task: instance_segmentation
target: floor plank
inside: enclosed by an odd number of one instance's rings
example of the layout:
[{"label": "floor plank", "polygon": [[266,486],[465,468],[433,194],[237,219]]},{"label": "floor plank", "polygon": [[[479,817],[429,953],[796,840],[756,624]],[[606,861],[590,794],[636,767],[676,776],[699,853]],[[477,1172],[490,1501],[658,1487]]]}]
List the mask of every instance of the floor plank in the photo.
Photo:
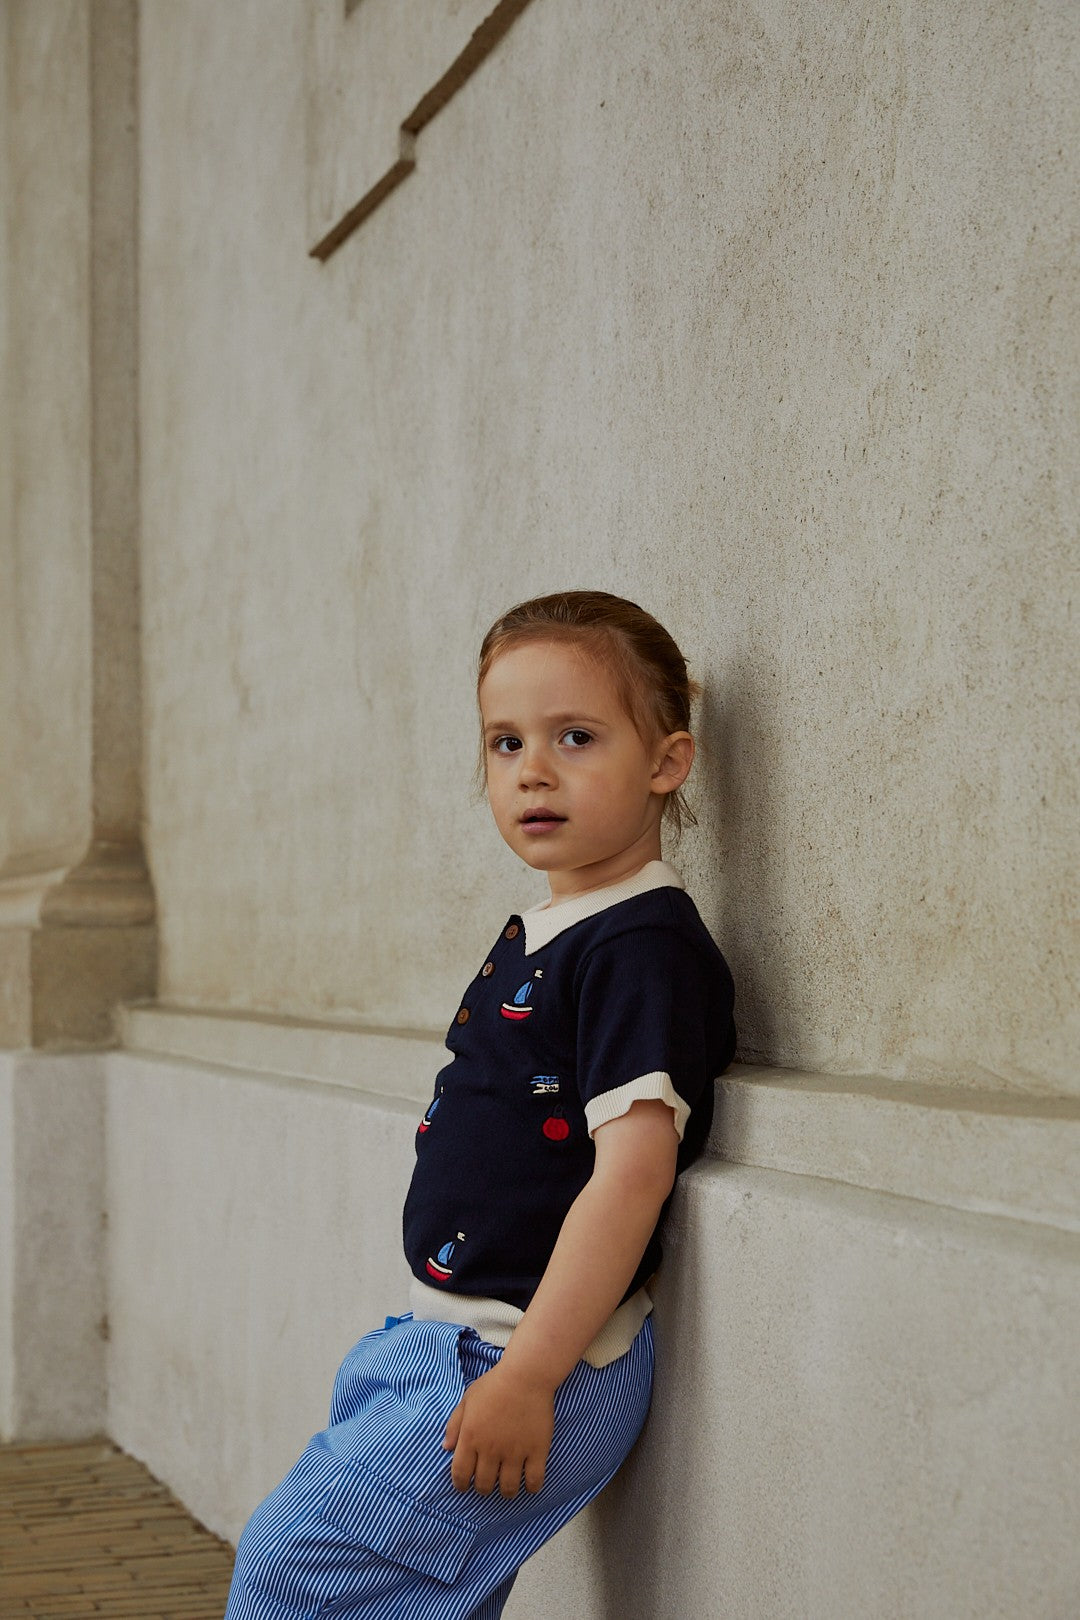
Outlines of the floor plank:
[{"label": "floor plank", "polygon": [[105,1441],[68,1445],[0,1445],[0,1615],[5,1620],[189,1620],[222,1620],[233,1562],[233,1549],[201,1527],[143,1466]]}]

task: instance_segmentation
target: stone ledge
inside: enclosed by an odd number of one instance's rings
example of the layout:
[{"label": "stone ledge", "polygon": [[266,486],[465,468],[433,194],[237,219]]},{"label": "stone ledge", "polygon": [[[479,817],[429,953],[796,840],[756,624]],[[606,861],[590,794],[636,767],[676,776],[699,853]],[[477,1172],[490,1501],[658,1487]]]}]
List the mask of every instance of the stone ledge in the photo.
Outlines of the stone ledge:
[{"label": "stone ledge", "polygon": [[185,1059],[205,1065],[331,1084],[426,1106],[430,1100],[433,1075],[441,1065],[442,1039],[426,1032],[282,1018],[272,1016],[146,1004],[124,1006],[118,1013],[120,1043],[123,1048],[151,1055]]},{"label": "stone ledge", "polygon": [[[1080,1103],[1073,1099],[1024,1098],[1010,1093],[889,1082],[876,1077],[843,1077],[738,1065],[720,1081],[717,1116],[709,1143],[710,1154],[729,1162],[829,1180],[935,1204],[1080,1232]],[[218,1067],[339,1086],[422,1106],[429,1100],[432,1077],[442,1063],[442,1040],[430,1033],[145,1004],[120,1010],[120,1044],[130,1050]]]},{"label": "stone ledge", "polygon": [[718,1157],[731,1162],[821,1178],[983,1214],[990,1214],[1080,1231],[1080,1104],[1075,1099],[1027,1098],[1008,1093],[891,1082],[873,1076],[846,1077],[745,1066],[729,1071],[720,1084],[720,1104],[708,1147]]}]

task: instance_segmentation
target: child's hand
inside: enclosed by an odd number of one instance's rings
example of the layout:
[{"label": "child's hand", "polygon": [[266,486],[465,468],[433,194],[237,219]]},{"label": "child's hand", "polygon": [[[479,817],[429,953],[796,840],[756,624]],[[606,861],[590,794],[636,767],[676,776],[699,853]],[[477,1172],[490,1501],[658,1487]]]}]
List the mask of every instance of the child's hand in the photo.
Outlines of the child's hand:
[{"label": "child's hand", "polygon": [[470,1385],[449,1419],[443,1441],[444,1449],[454,1451],[451,1478],[456,1489],[466,1491],[471,1481],[480,1495],[490,1494],[497,1482],[504,1498],[516,1497],[524,1470],[526,1490],[537,1493],[542,1485],[554,1428],[554,1395],[546,1385],[531,1384],[500,1363]]}]

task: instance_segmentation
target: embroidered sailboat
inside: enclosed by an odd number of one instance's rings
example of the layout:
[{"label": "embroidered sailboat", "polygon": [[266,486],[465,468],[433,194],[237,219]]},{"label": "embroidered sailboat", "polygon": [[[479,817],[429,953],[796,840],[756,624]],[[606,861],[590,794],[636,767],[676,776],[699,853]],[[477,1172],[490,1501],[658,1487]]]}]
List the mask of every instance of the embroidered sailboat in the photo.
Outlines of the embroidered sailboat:
[{"label": "embroidered sailboat", "polygon": [[502,1017],[514,1021],[523,1021],[529,1017],[533,1009],[528,1003],[528,999],[533,987],[533,980],[529,980],[519,988],[514,997],[512,1003],[503,1003],[501,1007]]},{"label": "embroidered sailboat", "polygon": [[458,1242],[464,1242],[464,1234],[458,1231],[456,1241],[449,1241],[440,1247],[435,1258],[428,1257],[426,1264],[426,1270],[436,1281],[445,1282],[452,1276],[453,1268],[451,1264]]}]

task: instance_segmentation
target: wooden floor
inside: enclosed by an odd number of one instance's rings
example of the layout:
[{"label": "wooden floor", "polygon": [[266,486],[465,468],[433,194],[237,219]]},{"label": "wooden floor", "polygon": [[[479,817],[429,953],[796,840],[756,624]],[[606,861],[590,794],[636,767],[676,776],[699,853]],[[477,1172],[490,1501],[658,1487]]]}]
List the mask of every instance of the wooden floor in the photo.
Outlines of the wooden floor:
[{"label": "wooden floor", "polygon": [[80,1620],[113,1617],[124,1620],[222,1620],[233,1562],[233,1550],[197,1524],[145,1468],[104,1441],[72,1445],[0,1445],[0,1620],[62,1616]]}]

